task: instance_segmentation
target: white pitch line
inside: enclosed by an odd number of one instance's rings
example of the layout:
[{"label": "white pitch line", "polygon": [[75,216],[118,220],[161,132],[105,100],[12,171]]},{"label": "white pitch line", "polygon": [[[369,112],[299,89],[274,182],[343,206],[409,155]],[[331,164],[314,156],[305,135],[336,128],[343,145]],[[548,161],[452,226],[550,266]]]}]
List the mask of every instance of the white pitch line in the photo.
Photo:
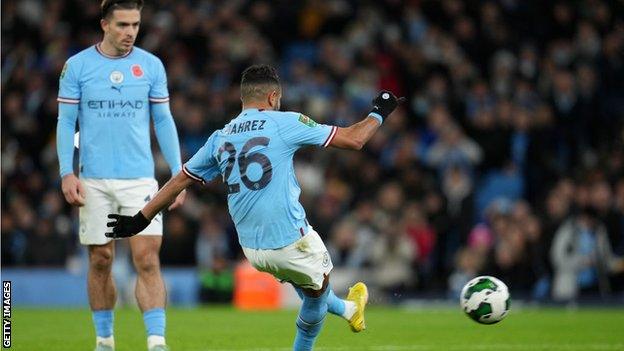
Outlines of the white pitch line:
[{"label": "white pitch line", "polygon": [[[369,346],[359,350],[378,351],[427,351],[444,349],[445,350],[456,350],[461,351],[465,350],[482,351],[497,349],[495,350],[501,350],[520,351],[524,350],[531,351],[541,349],[561,351],[582,350],[598,350],[603,351],[620,350],[624,350],[624,344],[607,344],[592,343],[588,344],[479,344],[457,345],[420,345],[416,344],[412,345],[391,345]],[[293,349],[289,347],[284,347],[280,348],[264,348],[242,349],[237,348],[225,349],[209,349],[213,351],[289,351]],[[353,350],[353,347],[343,346],[345,347],[318,347],[314,349],[317,351],[348,351]]]}]

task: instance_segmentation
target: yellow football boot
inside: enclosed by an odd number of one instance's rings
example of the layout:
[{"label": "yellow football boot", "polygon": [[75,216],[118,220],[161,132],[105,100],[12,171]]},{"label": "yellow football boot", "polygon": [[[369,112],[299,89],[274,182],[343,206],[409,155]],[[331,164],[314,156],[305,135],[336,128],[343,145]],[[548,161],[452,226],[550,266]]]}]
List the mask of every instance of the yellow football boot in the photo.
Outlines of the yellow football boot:
[{"label": "yellow football boot", "polygon": [[369,295],[368,294],[368,290],[365,284],[360,281],[353,286],[349,288],[349,292],[346,299],[355,303],[357,308],[355,312],[349,321],[350,328],[354,332],[359,332],[366,329],[364,314],[366,304],[367,304]]}]

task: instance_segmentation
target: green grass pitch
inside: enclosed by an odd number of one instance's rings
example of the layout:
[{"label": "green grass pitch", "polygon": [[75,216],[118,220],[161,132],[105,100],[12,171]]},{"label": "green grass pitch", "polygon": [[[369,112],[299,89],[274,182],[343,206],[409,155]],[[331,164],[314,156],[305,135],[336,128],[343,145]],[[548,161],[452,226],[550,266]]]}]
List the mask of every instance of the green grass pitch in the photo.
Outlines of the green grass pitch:
[{"label": "green grass pitch", "polygon": [[[458,309],[401,309],[374,307],[367,310],[367,330],[359,334],[353,334],[345,321],[329,314],[314,350],[368,350],[372,351],[488,350],[624,350],[624,309],[513,309],[506,319],[495,325],[479,325],[468,318]],[[173,351],[236,350],[290,350],[295,330],[296,311],[260,312],[241,312],[226,306],[194,309],[168,309],[167,340]],[[93,350],[94,333],[89,310],[63,310],[14,308],[12,319],[12,349],[34,351],[61,350]],[[143,323],[140,313],[134,309],[117,309],[115,315],[115,338],[118,351],[146,350]]]}]

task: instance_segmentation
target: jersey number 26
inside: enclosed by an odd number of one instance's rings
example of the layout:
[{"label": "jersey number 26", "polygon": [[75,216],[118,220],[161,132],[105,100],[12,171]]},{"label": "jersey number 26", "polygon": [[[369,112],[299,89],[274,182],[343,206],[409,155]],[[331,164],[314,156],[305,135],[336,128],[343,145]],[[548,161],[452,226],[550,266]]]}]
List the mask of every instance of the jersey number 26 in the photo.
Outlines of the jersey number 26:
[{"label": "jersey number 26", "polygon": [[[230,142],[226,142],[219,148],[218,155],[218,160],[220,163],[223,152],[228,152],[227,164],[223,176],[227,189],[227,193],[231,194],[240,192],[240,185],[237,183],[229,183],[228,181],[235,163],[238,161],[240,176],[241,180],[247,189],[254,191],[262,189],[268,185],[272,178],[272,166],[268,157],[261,153],[257,152],[247,155],[252,148],[258,146],[268,146],[270,139],[266,137],[255,137],[248,140],[244,145],[237,158],[237,152],[234,145]],[[257,180],[250,180],[246,174],[248,166],[253,163],[258,163],[262,169],[262,176]]]}]

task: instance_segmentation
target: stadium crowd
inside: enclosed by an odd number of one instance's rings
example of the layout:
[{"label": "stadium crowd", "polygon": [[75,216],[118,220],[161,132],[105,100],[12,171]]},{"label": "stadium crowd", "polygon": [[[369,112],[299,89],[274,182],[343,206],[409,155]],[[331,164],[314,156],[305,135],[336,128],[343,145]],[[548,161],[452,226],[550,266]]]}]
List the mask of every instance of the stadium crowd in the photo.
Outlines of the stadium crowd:
[{"label": "stadium crowd", "polygon": [[[395,112],[361,152],[303,149],[296,156],[296,169],[303,192],[301,198],[311,224],[323,236],[337,268],[367,269],[376,286],[394,296],[448,292],[455,295],[464,283],[478,274],[491,274],[506,282],[512,292],[536,300],[567,300],[585,296],[623,296],[624,285],[624,211],[624,27],[622,2],[597,0],[563,2],[506,0],[494,1],[345,1],[184,1],[156,0],[145,3],[138,45],[160,56],[167,69],[172,111],[177,124],[184,161],[196,152],[210,133],[238,114],[240,108],[239,81],[241,71],[251,63],[271,63],[279,68],[284,90],[282,109],[301,111],[318,122],[346,126],[364,117],[377,90],[388,89],[408,102]],[[16,1],[2,1],[2,206],[1,210],[2,266],[68,266],[81,251],[77,239],[77,211],[63,202],[55,146],[58,78],[66,58],[101,39],[98,0]],[[165,266],[197,266],[208,272],[227,271],[242,255],[226,208],[223,184],[192,187],[183,209],[166,214],[162,261]],[[155,166],[161,184],[169,178],[168,168],[160,155]]]}]

